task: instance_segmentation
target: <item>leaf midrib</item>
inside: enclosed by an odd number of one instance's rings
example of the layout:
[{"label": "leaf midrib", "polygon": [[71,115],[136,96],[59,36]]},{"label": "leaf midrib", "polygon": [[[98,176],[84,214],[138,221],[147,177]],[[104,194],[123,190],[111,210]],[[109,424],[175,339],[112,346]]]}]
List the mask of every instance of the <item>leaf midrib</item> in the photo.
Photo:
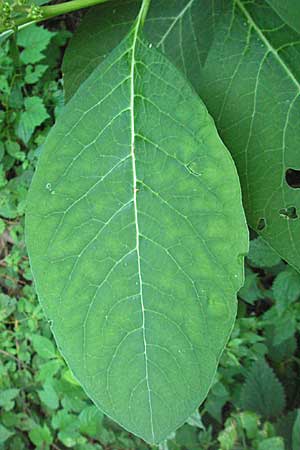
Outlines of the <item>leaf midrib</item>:
[{"label": "leaf midrib", "polygon": [[139,247],[140,239],[139,224],[138,219],[137,196],[137,180],[136,169],[135,146],[135,140],[136,136],[135,129],[135,73],[136,59],[135,57],[139,30],[141,26],[143,7],[142,7],[139,14],[134,30],[132,47],[131,52],[130,84],[130,109],[131,131],[131,153],[132,163],[133,185],[133,197],[134,213],[136,237],[136,248],[138,269],[139,287],[139,294],[141,303],[142,317],[142,327],[145,362],[145,378],[147,386],[150,418],[151,433],[153,442],[155,441],[154,435],[153,416],[151,393],[149,378],[148,364],[147,347],[145,327],[145,311],[143,293],[143,285],[141,268],[140,245]]},{"label": "leaf midrib", "polygon": [[279,55],[277,50],[273,47],[267,38],[264,34],[260,29],[252,17],[243,4],[241,0],[234,0],[235,4],[237,4],[241,11],[244,15],[250,25],[256,32],[259,37],[268,49],[270,53],[272,53],[275,58],[296,86],[300,93],[300,84],[285,62],[282,59]]}]

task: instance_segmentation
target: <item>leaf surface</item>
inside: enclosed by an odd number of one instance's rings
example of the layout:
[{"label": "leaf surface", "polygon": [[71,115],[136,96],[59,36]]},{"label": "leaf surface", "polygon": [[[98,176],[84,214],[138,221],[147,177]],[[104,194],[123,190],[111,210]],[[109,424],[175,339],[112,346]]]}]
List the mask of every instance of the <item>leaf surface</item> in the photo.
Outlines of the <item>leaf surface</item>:
[{"label": "leaf surface", "polygon": [[273,371],[263,358],[253,364],[247,374],[245,382],[241,391],[241,407],[259,414],[265,418],[276,417],[281,414],[285,406],[285,398],[283,386],[279,381]]},{"label": "leaf surface", "polygon": [[297,0],[266,0],[270,5],[288,25],[292,27],[296,31],[300,34],[300,2]]},{"label": "leaf surface", "polygon": [[[148,39],[165,53],[190,80],[212,114],[221,137],[229,149],[236,163],[242,187],[244,204],[248,222],[278,253],[285,260],[300,271],[300,242],[298,238],[300,231],[300,199],[299,195],[300,175],[299,149],[300,145],[299,121],[300,109],[300,35],[285,22],[270,6],[278,2],[261,0],[248,1],[240,0],[224,2],[223,10],[218,4],[213,13],[204,13],[206,4],[204,0],[169,1],[167,6],[159,0],[153,0],[145,28]],[[126,8],[118,5],[111,14],[100,8],[88,13],[79,30],[78,35],[74,37],[67,52],[64,67],[67,94],[89,75],[88,65],[80,72],[73,65],[89,48],[93,48],[93,54],[89,54],[89,65],[93,66],[96,57],[105,57],[101,47],[95,48],[91,37],[101,31],[101,43],[110,35],[108,43],[118,41],[135,14],[126,3]],[[202,32],[213,27],[215,36],[208,49],[203,43]],[[204,68],[200,56],[204,45],[206,52]],[[296,18],[299,6],[292,8]],[[280,1],[281,6],[293,3]],[[127,19],[123,20],[125,8],[127,12]],[[207,26],[203,26],[202,17],[206,20]],[[77,84],[72,82],[78,75]]]},{"label": "leaf surface", "polygon": [[[175,64],[179,65],[192,82],[197,80],[198,67],[204,64],[213,41],[220,14],[223,8],[223,0],[169,0],[165,2],[158,0],[152,0],[145,27],[145,31],[150,41],[170,57]],[[132,0],[119,0],[92,8],[86,15],[81,25],[72,39],[66,51],[63,63],[65,97],[68,102],[83,81],[89,76],[92,71],[126,35],[135,19],[140,6],[140,1]]]},{"label": "leaf surface", "polygon": [[64,109],[46,141],[30,191],[26,221],[28,249],[39,298],[49,319],[58,345],[74,374],[99,408],[127,429],[153,443],[162,441],[192,414],[207,394],[221,353],[230,333],[236,313],[236,293],[243,281],[243,256],[248,250],[248,239],[238,179],[232,159],[218,136],[213,122],[202,102],[179,72],[150,45],[140,40],[135,27],[132,32],[91,75]]}]

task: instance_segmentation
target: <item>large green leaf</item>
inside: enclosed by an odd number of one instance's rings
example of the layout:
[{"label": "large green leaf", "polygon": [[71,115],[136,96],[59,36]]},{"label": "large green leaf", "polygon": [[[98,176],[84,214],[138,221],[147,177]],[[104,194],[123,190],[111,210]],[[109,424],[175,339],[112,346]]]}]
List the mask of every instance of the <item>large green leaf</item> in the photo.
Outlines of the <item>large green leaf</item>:
[{"label": "large green leaf", "polygon": [[266,0],[272,7],[282,18],[282,19],[296,31],[300,34],[300,4],[299,0]]},{"label": "large green leaf", "polygon": [[[300,234],[300,199],[299,195],[300,177],[300,162],[299,158],[300,134],[298,125],[300,112],[300,35],[288,26],[265,0],[229,0],[225,2],[221,15],[211,14],[206,27],[202,27],[202,18],[207,18],[204,0],[171,0],[167,5],[159,0],[153,0],[145,30],[150,41],[162,49],[165,53],[188,77],[206,104],[215,121],[220,134],[235,160],[242,185],[244,203],[249,224],[286,260],[300,271],[300,242],[298,238]],[[93,55],[89,55],[89,66],[94,64],[93,58],[106,55],[101,46],[95,47],[93,36],[101,32],[101,42],[115,43],[122,35],[134,16],[134,7],[122,6],[123,2],[110,13],[103,7],[88,13],[78,33],[73,39],[66,55],[64,67],[67,96],[72,94],[71,84],[75,88],[89,74],[88,65],[83,69],[80,63],[76,71],[74,64],[89,48],[93,48]],[[213,27],[215,17],[218,17],[214,40],[203,68],[200,58],[203,46],[202,31]],[[299,6],[293,8],[296,17]],[[77,77],[77,84],[72,82]]]},{"label": "large green leaf", "polygon": [[29,194],[26,223],[28,249],[39,298],[50,321],[58,345],[74,374],[98,407],[126,428],[150,442],[162,441],[191,415],[206,396],[214,375],[219,358],[230,333],[236,313],[236,292],[243,282],[243,257],[248,247],[247,229],[241,203],[240,187],[232,159],[218,136],[213,122],[202,102],[179,72],[149,44],[139,40],[135,26],[133,31],[91,75],[64,109],[46,141]]}]

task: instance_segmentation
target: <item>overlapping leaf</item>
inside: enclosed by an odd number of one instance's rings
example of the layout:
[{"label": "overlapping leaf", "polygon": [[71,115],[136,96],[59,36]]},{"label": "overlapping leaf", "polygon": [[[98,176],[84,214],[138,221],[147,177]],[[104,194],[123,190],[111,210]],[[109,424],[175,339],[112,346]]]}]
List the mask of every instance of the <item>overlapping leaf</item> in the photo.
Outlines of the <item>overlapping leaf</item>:
[{"label": "overlapping leaf", "polygon": [[[223,0],[167,0],[169,1],[153,0],[151,6],[145,26],[149,41],[157,46],[165,53],[182,69],[192,82],[197,81],[199,65],[204,65],[209,50],[213,42],[217,24],[223,7]],[[68,48],[63,62],[64,82],[66,100],[70,99],[84,80],[89,76],[92,71],[126,35],[137,14],[141,1],[133,0],[118,0],[91,9],[87,14],[82,24],[74,36]]]},{"label": "overlapping leaf", "polygon": [[[300,109],[300,37],[294,24],[299,16],[299,2],[287,1],[283,2],[259,0],[248,1],[240,0],[224,2],[224,7],[220,15],[220,5],[213,14],[206,9],[206,2],[202,0],[192,0],[164,2],[153,0],[146,26],[147,37],[155,44],[187,75],[213,115],[222,138],[228,147],[237,165],[242,186],[244,203],[249,224],[286,260],[296,268],[300,269],[299,244],[300,224],[299,220],[300,202],[299,192],[300,180],[300,161],[299,157],[300,139],[299,125]],[[87,76],[89,69],[87,65],[80,73],[70,64],[76,53],[76,61],[89,48],[93,48],[93,55],[89,53],[89,65],[93,67],[93,57],[102,57],[106,54],[99,45],[97,49],[89,38],[96,33],[102,33],[100,41],[104,42],[109,34],[108,46],[116,42],[134,17],[134,6],[122,6],[123,1],[110,15],[105,7],[88,14],[77,35],[71,43],[65,62],[65,81],[68,94],[78,86],[72,81],[77,77],[78,83]],[[215,37],[204,66],[201,60],[202,48],[206,49],[202,32],[213,28]],[[207,26],[203,26],[202,17],[206,20]],[[124,10],[127,15],[124,21]]]},{"label": "overlapping leaf", "polygon": [[282,19],[296,31],[300,34],[300,2],[297,0],[266,0],[270,5],[282,18]]},{"label": "overlapping leaf", "polygon": [[139,39],[135,28],[103,63],[99,65],[66,106],[45,144],[29,195],[27,218],[27,242],[39,298],[50,320],[58,345],[76,377],[96,404],[107,414],[126,428],[150,442],[159,442],[189,417],[205,397],[211,383],[218,360],[230,333],[236,312],[236,291],[241,286],[243,277],[243,256],[247,250],[247,234],[238,179],[232,159],[219,138],[212,120],[203,104],[179,72],[152,47]]}]

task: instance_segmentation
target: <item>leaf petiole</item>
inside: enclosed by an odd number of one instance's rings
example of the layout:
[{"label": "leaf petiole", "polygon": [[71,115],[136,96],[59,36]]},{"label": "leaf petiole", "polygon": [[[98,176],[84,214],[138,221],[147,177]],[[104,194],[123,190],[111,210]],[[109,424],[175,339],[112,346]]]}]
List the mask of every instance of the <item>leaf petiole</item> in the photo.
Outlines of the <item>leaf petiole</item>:
[{"label": "leaf petiole", "polygon": [[13,21],[13,25],[6,27],[0,27],[0,33],[9,30],[15,29],[23,25],[31,23],[38,22],[52,18],[60,15],[65,14],[102,3],[108,2],[110,0],[71,0],[66,2],[54,5],[44,6],[39,8],[39,13],[38,17],[34,18],[29,15],[26,17],[22,17]]}]

